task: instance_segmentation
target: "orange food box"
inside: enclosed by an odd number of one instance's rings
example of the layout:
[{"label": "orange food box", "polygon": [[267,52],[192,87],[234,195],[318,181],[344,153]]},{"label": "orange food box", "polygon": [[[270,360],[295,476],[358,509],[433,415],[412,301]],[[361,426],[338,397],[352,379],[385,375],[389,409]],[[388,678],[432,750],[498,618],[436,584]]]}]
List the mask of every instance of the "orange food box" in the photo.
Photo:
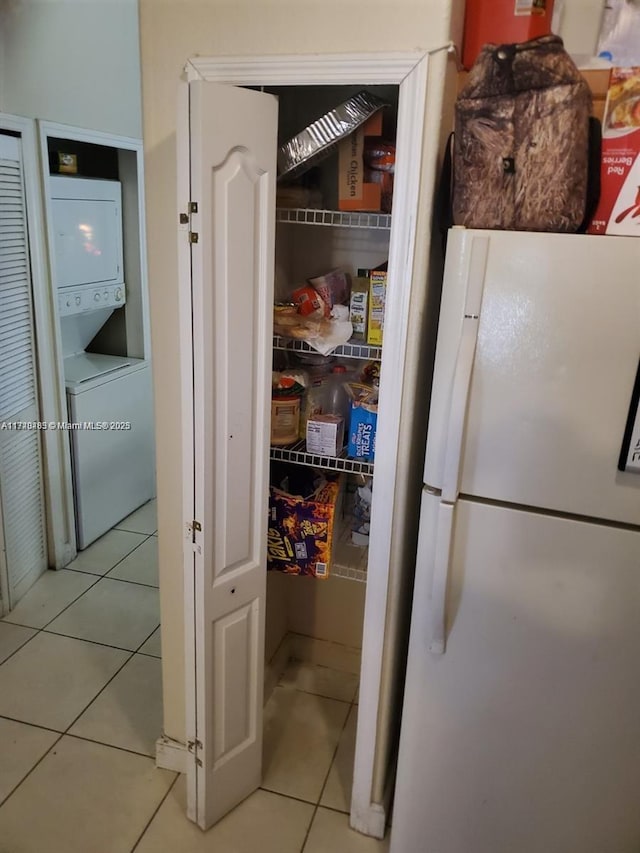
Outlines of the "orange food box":
[{"label": "orange food box", "polygon": [[363,155],[366,137],[379,137],[382,133],[383,110],[379,110],[353,133],[346,139],[341,142],[338,148],[338,193],[339,199],[338,206],[340,210],[349,211],[381,211],[381,184],[365,182],[364,177],[365,169]]}]

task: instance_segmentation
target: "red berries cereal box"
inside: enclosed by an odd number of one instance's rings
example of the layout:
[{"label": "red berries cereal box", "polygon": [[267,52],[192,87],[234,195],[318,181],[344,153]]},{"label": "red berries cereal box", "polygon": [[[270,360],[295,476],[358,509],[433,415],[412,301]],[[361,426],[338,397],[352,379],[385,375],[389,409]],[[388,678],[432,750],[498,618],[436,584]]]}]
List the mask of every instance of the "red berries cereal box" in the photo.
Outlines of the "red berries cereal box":
[{"label": "red berries cereal box", "polygon": [[640,67],[612,68],[603,124],[601,175],[601,195],[597,210],[588,229],[589,234],[604,234],[640,236]]}]

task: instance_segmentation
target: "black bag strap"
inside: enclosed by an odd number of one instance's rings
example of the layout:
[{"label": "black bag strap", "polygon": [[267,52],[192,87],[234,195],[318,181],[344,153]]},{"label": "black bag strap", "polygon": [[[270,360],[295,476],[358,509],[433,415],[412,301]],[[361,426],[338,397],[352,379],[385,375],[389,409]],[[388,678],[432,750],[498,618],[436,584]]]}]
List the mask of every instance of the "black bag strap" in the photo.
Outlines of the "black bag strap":
[{"label": "black bag strap", "polygon": [[589,119],[588,154],[588,172],[584,219],[577,230],[580,233],[585,233],[596,211],[600,197],[601,189],[601,165],[602,131],[600,121],[592,115]]},{"label": "black bag strap", "polygon": [[453,224],[453,187],[454,183],[453,162],[454,135],[452,131],[446,142],[439,183],[437,191],[435,209],[438,215],[438,224],[441,234],[443,252],[446,251],[447,234]]}]

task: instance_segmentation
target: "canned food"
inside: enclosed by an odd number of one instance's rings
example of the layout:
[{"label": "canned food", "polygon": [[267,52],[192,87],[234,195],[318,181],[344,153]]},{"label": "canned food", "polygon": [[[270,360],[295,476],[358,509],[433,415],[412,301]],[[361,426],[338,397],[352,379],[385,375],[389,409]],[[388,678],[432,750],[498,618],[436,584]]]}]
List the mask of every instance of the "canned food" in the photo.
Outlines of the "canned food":
[{"label": "canned food", "polygon": [[300,416],[300,397],[273,397],[271,408],[271,444],[276,446],[292,444],[298,440]]}]

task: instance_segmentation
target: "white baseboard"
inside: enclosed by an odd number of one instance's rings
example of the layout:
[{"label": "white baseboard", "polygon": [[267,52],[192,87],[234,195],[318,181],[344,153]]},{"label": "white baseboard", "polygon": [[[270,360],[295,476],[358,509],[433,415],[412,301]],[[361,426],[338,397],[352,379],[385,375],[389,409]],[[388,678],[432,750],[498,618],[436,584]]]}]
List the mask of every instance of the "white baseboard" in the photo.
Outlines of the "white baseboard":
[{"label": "white baseboard", "polygon": [[350,826],[360,833],[380,839],[384,838],[385,833],[391,826],[393,796],[395,785],[395,764],[397,760],[397,756],[392,761],[393,769],[389,774],[382,803],[370,803],[364,811],[360,811],[355,803],[351,802]]},{"label": "white baseboard", "polygon": [[350,824],[351,828],[365,835],[380,839],[384,838],[387,823],[386,818],[386,810],[382,804],[371,803],[368,809],[362,813],[354,811],[353,806],[350,815]]},{"label": "white baseboard", "polygon": [[286,633],[276,651],[269,662],[265,663],[264,680],[264,704],[266,704],[280,678],[284,672],[292,656],[291,649],[291,635]]},{"label": "white baseboard", "polygon": [[186,745],[171,739],[163,735],[156,740],[156,755],[155,753],[156,766],[159,768],[183,773],[187,773],[187,765],[188,753]]}]

